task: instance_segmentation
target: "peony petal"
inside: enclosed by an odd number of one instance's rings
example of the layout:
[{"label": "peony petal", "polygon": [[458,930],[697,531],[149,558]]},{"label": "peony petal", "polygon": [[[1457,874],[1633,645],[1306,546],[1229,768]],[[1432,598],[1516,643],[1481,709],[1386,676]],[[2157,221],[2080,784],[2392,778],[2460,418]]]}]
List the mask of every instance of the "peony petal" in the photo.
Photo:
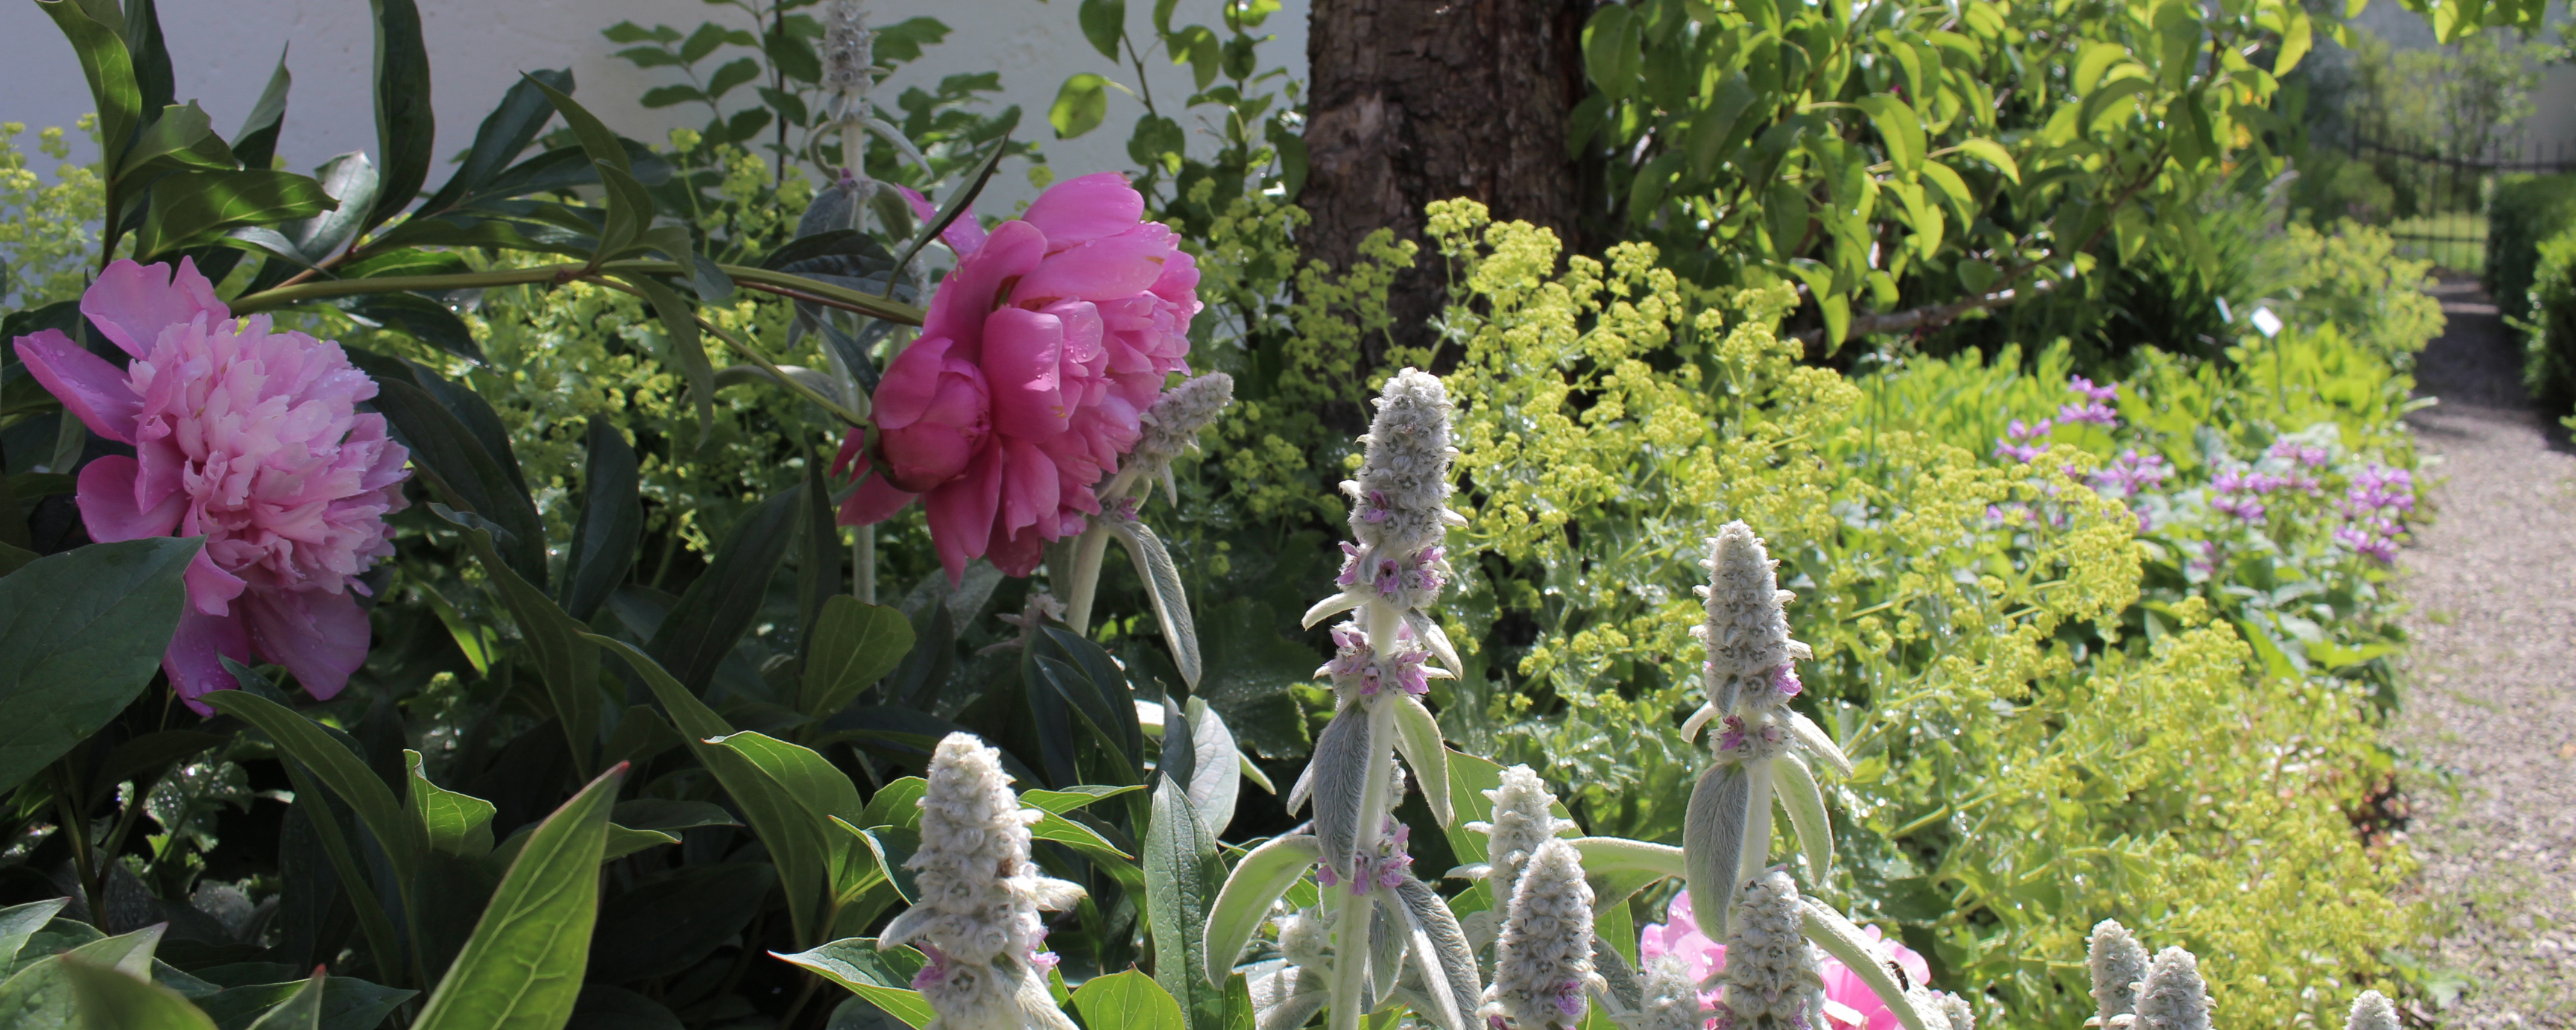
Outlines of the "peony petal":
[{"label": "peony petal", "polygon": [[961,476],[925,494],[924,508],[936,548],[954,586],[960,584],[966,562],[985,553],[1000,496],[1002,464],[999,448],[986,448]]},{"label": "peony petal", "polygon": [[1127,232],[1096,239],[1048,256],[1044,262],[1021,279],[1010,295],[1012,304],[1036,307],[1059,299],[1070,298],[1099,302],[1119,299],[1145,292],[1163,275],[1164,265],[1177,248],[1172,231],[1158,224],[1132,225]]},{"label": "peony petal", "polygon": [[1122,173],[1101,172],[1070,179],[1048,188],[1024,213],[1021,218],[1043,232],[1052,252],[1134,228],[1142,216],[1144,204],[1141,194],[1130,186]]},{"label": "peony petal", "polygon": [[1069,425],[1072,405],[1063,391],[1064,323],[1054,316],[1016,308],[1005,308],[993,313],[986,322],[986,347],[983,366],[990,386],[994,428],[1003,435],[1025,439],[1043,439],[1063,433]]},{"label": "peony petal", "polygon": [[961,475],[984,442],[982,433],[970,438],[953,427],[924,421],[904,428],[884,430],[882,442],[887,461],[883,477],[892,481],[892,485],[916,492],[932,489]]},{"label": "peony petal", "polygon": [[841,525],[870,525],[890,519],[920,495],[900,490],[882,476],[871,475],[863,479],[855,490],[839,507],[837,521]]},{"label": "peony petal", "polygon": [[1021,440],[1006,441],[999,521],[993,526],[996,533],[1015,532],[1032,525],[1052,532],[1060,495],[1060,476],[1055,462],[1032,444]]},{"label": "peony petal", "polygon": [[1008,221],[997,227],[981,247],[962,257],[934,293],[923,326],[923,337],[946,337],[956,342],[951,354],[970,362],[981,362],[982,335],[986,317],[997,306],[1007,285],[1037,269],[1045,256],[1046,236],[1025,222]]},{"label": "peony petal", "polygon": [[942,373],[947,371],[947,355],[955,343],[948,338],[924,336],[902,351],[889,365],[872,399],[874,421],[880,429],[899,428],[913,423],[925,413],[936,398]]},{"label": "peony petal", "polygon": [[252,653],[248,636],[240,617],[207,615],[192,607],[184,609],[177,629],[165,652],[162,667],[177,694],[193,710],[206,717],[214,714],[213,710],[198,700],[212,691],[238,688],[237,680],[222,666],[221,657],[230,657],[240,663],[250,663]]},{"label": "peony petal", "polygon": [[1032,574],[1043,561],[1045,548],[1041,535],[1035,528],[1024,528],[1007,535],[997,524],[987,550],[988,559],[1006,575],[1024,578]]},{"label": "peony petal", "polygon": [[856,471],[863,471],[869,466],[863,448],[865,434],[861,429],[853,428],[848,430],[829,470],[830,476],[837,478],[847,474],[855,464]]},{"label": "peony petal", "polygon": [[341,691],[349,677],[364,663],[371,633],[366,614],[359,608],[354,595],[313,590],[251,592],[242,598],[243,618],[256,652],[265,660],[284,667],[315,699],[328,700]]},{"label": "peony petal", "polygon": [[192,607],[206,615],[215,616],[232,615],[229,603],[243,593],[247,585],[245,580],[219,567],[206,549],[201,549],[184,574],[188,598]]},{"label": "peony petal", "polygon": [[129,444],[135,442],[135,429],[142,410],[142,400],[129,385],[126,373],[77,345],[63,332],[51,329],[17,339],[14,348],[32,376],[93,432],[110,439]]},{"label": "peony petal", "polygon": [[167,326],[190,323],[198,314],[207,314],[209,325],[230,318],[229,311],[216,296],[211,283],[195,270],[192,259],[182,258],[174,274],[169,264],[140,265],[131,260],[119,260],[105,269],[84,294],[79,307],[91,323],[132,357],[143,358]]},{"label": "peony petal", "polygon": [[148,511],[139,507],[137,495],[140,466],[136,459],[116,454],[98,458],[82,468],[76,482],[75,500],[91,539],[103,543],[170,535],[180,519],[187,498],[173,492]]}]

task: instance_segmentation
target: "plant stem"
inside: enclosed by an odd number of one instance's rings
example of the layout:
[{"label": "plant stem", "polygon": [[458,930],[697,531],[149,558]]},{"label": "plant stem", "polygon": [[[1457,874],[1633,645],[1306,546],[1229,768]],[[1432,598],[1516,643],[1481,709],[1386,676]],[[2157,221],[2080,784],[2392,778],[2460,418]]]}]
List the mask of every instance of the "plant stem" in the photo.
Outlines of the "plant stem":
[{"label": "plant stem", "polygon": [[855,540],[853,546],[853,596],[862,603],[875,604],[877,600],[875,568],[875,543],[873,525],[860,525],[855,527]]},{"label": "plant stem", "polygon": [[1075,560],[1069,586],[1070,594],[1066,599],[1067,609],[1066,624],[1078,635],[1087,635],[1091,610],[1094,602],[1108,535],[1105,526],[1096,521],[1088,526],[1075,545]]},{"label": "plant stem", "polygon": [[74,797],[73,779],[66,767],[58,762],[53,768],[56,781],[55,797],[63,831],[70,836],[78,868],[77,875],[93,924],[105,929],[105,914],[98,865],[93,852],[87,822],[82,807]]},{"label": "plant stem", "polygon": [[1749,802],[1738,869],[1729,896],[1745,883],[1761,876],[1769,864],[1768,859],[1772,833],[1772,799],[1774,774],[1772,760],[1747,762],[1748,794]]},{"label": "plant stem", "polygon": [[[334,297],[397,292],[438,292],[460,289],[531,284],[557,285],[595,274],[687,275],[690,270],[670,261],[622,260],[592,264],[571,262],[532,267],[437,275],[395,276],[317,281],[276,288],[234,299],[227,305],[236,315]],[[744,287],[852,311],[904,325],[920,325],[924,314],[915,307],[787,273],[747,266],[721,264],[716,267]]]}]

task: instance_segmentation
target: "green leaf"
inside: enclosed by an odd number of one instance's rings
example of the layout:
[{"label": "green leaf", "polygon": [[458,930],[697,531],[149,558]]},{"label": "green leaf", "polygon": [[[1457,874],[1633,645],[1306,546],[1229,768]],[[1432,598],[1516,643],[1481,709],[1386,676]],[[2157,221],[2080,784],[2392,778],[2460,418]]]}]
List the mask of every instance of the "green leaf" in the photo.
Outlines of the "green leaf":
[{"label": "green leaf", "polygon": [[77,960],[65,960],[62,974],[70,982],[82,1020],[89,1026],[119,1030],[216,1030],[212,1020],[177,992],[110,967]]},{"label": "green leaf", "polygon": [[0,580],[0,680],[0,705],[17,714],[0,726],[0,787],[16,787],[113,719],[148,685],[181,618],[185,602],[183,577],[203,538],[158,537],[88,546],[35,560]]},{"label": "green leaf", "polygon": [[25,964],[4,982],[0,982],[0,1028],[7,1030],[57,1030],[79,1023],[75,989],[71,981],[71,963],[78,963],[94,968],[103,967],[139,981],[151,975],[152,954],[167,926],[157,925],[123,935],[100,938],[85,924],[67,924],[95,938],[70,949]]},{"label": "green leaf", "polygon": [[[494,454],[480,434],[418,379],[421,369],[403,364],[415,376],[412,382],[377,373],[378,396],[371,402],[387,419],[397,437],[410,449],[413,470],[450,504],[488,520],[498,531],[494,544],[510,568],[531,582],[542,582],[546,572],[543,529],[531,499],[519,490],[510,472],[516,460],[509,452]],[[364,357],[352,352],[353,361]],[[442,379],[430,386],[446,385]]]},{"label": "green leaf", "polygon": [[1980,138],[1972,138],[1956,145],[1961,152],[1985,161],[1994,166],[2013,182],[2019,185],[2021,178],[2016,161],[2002,145],[1994,141]]},{"label": "green leaf", "polygon": [[1854,103],[1870,116],[1886,147],[1888,158],[1900,169],[1911,170],[1919,167],[1926,154],[1926,141],[1923,126],[1912,107],[1904,101],[1888,94],[1875,94],[1859,98]]},{"label": "green leaf", "polygon": [[[658,280],[645,276],[620,276],[646,298],[663,324],[668,345],[666,360],[678,367],[686,380],[699,422],[698,442],[702,446],[713,426],[714,369],[705,351],[694,314],[678,293]],[[612,248],[603,240],[602,254],[610,253]],[[603,164],[601,170],[604,176],[614,171]]]},{"label": "green leaf", "polygon": [[[351,977],[328,977],[318,1004],[318,1030],[378,1030],[387,1015],[404,1002],[418,995],[417,991],[393,989]],[[220,1027],[262,1030],[253,1021],[266,1018],[302,990],[309,981],[292,981],[230,988],[197,1002]]]},{"label": "green leaf", "polygon": [[472,935],[427,1002],[413,1030],[556,1030],[568,1019],[577,997],[599,901],[598,873],[612,806],[628,767],[622,763],[597,778],[540,824],[511,866]]},{"label": "green leaf", "polygon": [[498,106],[481,122],[472,146],[454,174],[420,207],[423,212],[435,213],[451,209],[490,182],[534,142],[541,131],[554,115],[553,105],[533,83],[542,82],[568,95],[575,88],[570,70],[536,70],[509,87]]},{"label": "green leaf", "polygon": [[578,768],[588,770],[597,737],[602,705],[598,681],[599,659],[597,650],[586,641],[587,627],[575,620],[501,558],[487,529],[462,522],[464,538],[484,567],[486,575],[517,623],[522,638],[533,652],[549,700]]},{"label": "green leaf", "polygon": [[333,256],[358,236],[364,219],[380,195],[383,184],[377,170],[362,151],[336,156],[317,169],[317,181],[338,206],[327,212],[276,227],[294,245],[296,254],[307,264],[317,264]]},{"label": "green leaf", "polygon": [[185,169],[230,170],[239,167],[234,154],[212,130],[209,116],[192,101],[187,104],[167,106],[143,132],[126,153],[116,175],[121,178],[142,173]]},{"label": "green leaf", "polygon": [[1119,862],[1132,861],[1137,857],[1121,849],[1090,827],[1053,813],[1041,813],[1040,817],[1028,827],[1033,840],[1045,840],[1063,844],[1106,861]]},{"label": "green leaf", "polygon": [[760,64],[756,58],[743,57],[721,66],[710,78],[705,92],[710,99],[720,98],[732,89],[758,78],[761,72]]},{"label": "green leaf", "polygon": [[317,968],[312,977],[304,981],[286,998],[252,1024],[248,1030],[321,1030],[330,985],[325,970]]},{"label": "green leaf", "polygon": [[427,778],[421,767],[421,757],[417,751],[405,749],[403,753],[408,779],[411,808],[424,829],[429,846],[446,853],[468,858],[479,858],[491,850],[493,840],[490,822],[496,808],[491,802],[438,787]]},{"label": "green leaf", "polygon": [[1190,1030],[1180,1006],[1171,993],[1140,971],[1131,969],[1119,973],[1092,978],[1074,991],[1073,1002],[1087,1026],[1127,1030]]},{"label": "green leaf", "polygon": [[[918,992],[895,985],[909,982],[910,974],[896,971],[877,948],[875,938],[850,938],[834,941],[798,954],[769,953],[776,958],[812,972],[847,989],[915,1029],[928,1026],[936,1015]],[[896,952],[906,952],[910,949],[892,949]],[[1105,1028],[1117,1024],[1097,1024]]]},{"label": "green leaf", "polygon": [[436,157],[430,64],[418,11],[413,0],[370,0],[375,24],[375,110],[383,186],[372,209],[363,222],[365,228],[375,227],[412,205]]},{"label": "green leaf", "polygon": [[1085,72],[1068,77],[1060,88],[1058,95],[1049,108],[1048,119],[1058,139],[1069,139],[1083,135],[1101,124],[1107,113],[1107,89],[1111,81],[1097,74]]},{"label": "green leaf", "polygon": [[[586,638],[618,654],[637,672],[690,742],[690,749],[733,797],[777,866],[798,941],[810,940],[826,926],[836,872],[852,861],[853,841],[824,823],[827,813],[865,817],[847,778],[809,750],[752,733],[729,745],[708,742],[736,738],[731,727],[651,658],[625,642],[595,635]],[[818,791],[817,802],[833,809],[819,814],[804,797],[791,792],[787,780]],[[825,769],[841,780],[835,789],[823,775]]]},{"label": "green leaf", "polygon": [[[1019,799],[1024,807],[1058,815],[1085,807],[1099,800],[1145,789],[1142,784],[1119,786],[1081,785],[1058,790],[1033,789],[1020,792]],[[871,798],[869,809],[872,825],[884,825],[888,820],[876,817],[878,806],[876,798]],[[919,777],[907,777],[895,783],[910,781],[919,784]],[[881,789],[877,797],[884,797],[887,791]],[[919,795],[917,788],[912,797],[917,799]],[[890,784],[887,789],[892,789],[896,784]]]},{"label": "green leaf", "polygon": [[561,608],[575,622],[587,622],[625,579],[634,559],[644,519],[640,507],[640,474],[637,455],[613,420],[594,416],[586,423],[587,457],[582,483],[582,507],[566,557],[566,566],[561,587]]},{"label": "green leaf", "polygon": [[1597,9],[1581,32],[1581,44],[1587,73],[1604,94],[1615,102],[1624,99],[1635,85],[1633,66],[1629,64],[1623,46],[1631,46],[1639,40],[1631,26],[1632,11],[1623,4],[1605,4]]},{"label": "green leaf", "polygon": [[1204,952],[1209,911],[1227,872],[1217,854],[1216,841],[1191,808],[1185,786],[1166,777],[1153,791],[1150,821],[1144,835],[1143,873],[1146,885],[1148,923],[1152,933],[1157,983],[1174,998],[1189,1000],[1188,1008],[1194,1017],[1204,1008],[1213,1015],[1222,1003],[1221,993],[1200,974],[1208,965]]},{"label": "green leaf", "polygon": [[624,171],[633,171],[625,148],[617,136],[566,92],[532,76],[523,75],[523,82],[534,85],[566,121],[590,161],[612,166]]},{"label": "green leaf", "polygon": [[44,928],[70,901],[69,896],[22,904],[0,910],[0,971],[9,968],[19,952],[35,934]]},{"label": "green leaf", "polygon": [[[920,227],[894,264],[893,272],[901,272],[922,249],[968,212],[996,170],[1001,159],[1010,149],[1010,139],[1007,131],[991,143],[987,152],[974,169],[960,180],[960,185],[951,192],[934,218]],[[773,256],[763,267],[776,267],[777,257]],[[889,273],[889,285],[893,280],[893,274]]]},{"label": "green leaf", "polygon": [[2110,80],[2083,97],[2075,123],[2080,131],[2088,133],[2102,129],[2101,121],[2107,117],[2126,114],[2130,105],[2118,103],[2140,94],[2151,92],[2155,87],[2154,81],[2141,77],[2133,76]]},{"label": "green leaf", "polygon": [[776,888],[776,870],[765,862],[695,864],[646,880],[604,902],[589,960],[588,980],[594,983],[622,983],[685,972],[736,936],[764,907],[765,898]]},{"label": "green leaf", "polygon": [[1087,41],[1106,58],[1114,62],[1119,59],[1119,45],[1125,31],[1125,0],[1083,0],[1077,13],[1081,30]]},{"label": "green leaf", "polygon": [[136,252],[143,260],[208,241],[232,228],[251,225],[269,225],[332,210],[338,206],[317,181],[307,176],[261,169],[176,173],[157,179],[151,187],[151,206],[135,244]]},{"label": "green leaf", "polygon": [[798,708],[811,716],[824,717],[847,706],[859,693],[896,668],[914,643],[911,625],[898,608],[867,604],[847,595],[836,595],[826,601],[814,627],[814,639],[803,677]]},{"label": "green leaf", "polygon": [[122,163],[124,151],[141,119],[143,100],[130,53],[118,28],[96,20],[76,0],[39,0],[37,6],[54,20],[74,48],[93,97],[104,164],[114,168]]},{"label": "green leaf", "polygon": [[280,58],[267,84],[232,141],[232,151],[244,167],[269,167],[275,154],[275,144],[281,129],[292,79],[285,62],[283,45]]},{"label": "green leaf", "polygon": [[383,846],[398,882],[411,882],[416,872],[418,857],[426,842],[422,826],[376,775],[348,748],[307,717],[247,690],[229,690],[210,693],[203,700],[220,713],[240,718],[267,734],[279,748],[313,771],[332,792],[350,807]]},{"label": "green leaf", "polygon": [[1202,950],[1204,962],[1202,971],[1212,986],[1223,983],[1250,940],[1268,918],[1274,903],[1308,870],[1321,860],[1321,847],[1311,834],[1277,837],[1249,851],[1236,864],[1208,912]]},{"label": "green leaf", "polygon": [[[674,604],[645,650],[693,692],[704,691],[720,664],[754,622],[790,540],[802,491],[801,485],[773,496],[739,518],[721,543],[707,567]],[[699,734],[683,723],[681,730],[701,737],[721,735],[722,731]]]}]

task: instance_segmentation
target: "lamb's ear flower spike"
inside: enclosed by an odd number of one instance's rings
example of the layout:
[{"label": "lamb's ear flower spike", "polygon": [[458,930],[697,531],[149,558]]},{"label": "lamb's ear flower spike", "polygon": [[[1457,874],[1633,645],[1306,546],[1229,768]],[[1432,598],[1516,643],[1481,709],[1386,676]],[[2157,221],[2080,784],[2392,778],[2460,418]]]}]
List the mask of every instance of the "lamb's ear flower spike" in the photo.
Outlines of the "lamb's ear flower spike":
[{"label": "lamb's ear flower spike", "polygon": [[1467,824],[1467,828],[1488,835],[1488,862],[1482,877],[1491,895],[1500,901],[1511,899],[1523,869],[1538,848],[1571,824],[1555,818],[1552,809],[1556,799],[1533,770],[1524,764],[1503,769],[1499,787],[1482,792],[1492,803],[1492,821]]},{"label": "lamb's ear flower spike", "polygon": [[1669,955],[1659,958],[1648,970],[1644,982],[1642,1011],[1630,1024],[1630,1030],[1703,1030],[1706,1019],[1699,989],[1680,958]]},{"label": "lamb's ear flower spike", "polygon": [[1710,979],[1724,985],[1716,1016],[1719,1030],[1762,1028],[1769,1030],[1825,1030],[1821,1018],[1823,980],[1814,952],[1802,930],[1803,912],[1798,890],[1785,872],[1773,871],[1745,883],[1735,896],[1726,946],[1726,967]]},{"label": "lamb's ear flower spike", "polygon": [[1496,950],[1494,979],[1478,1012],[1494,1030],[1539,1030],[1550,1027],[1574,1028],[1583,1021],[1590,995],[1607,989],[1593,967],[1592,890],[1584,878],[1579,852],[1567,841],[1552,839],[1539,845],[1511,895]]},{"label": "lamb's ear flower spike", "polygon": [[2179,947],[2167,947],[2155,956],[2139,986],[2134,1026],[2139,1030],[2211,1030],[2211,1006],[2193,953]]},{"label": "lamb's ear flower spike", "polygon": [[1224,372],[1210,372],[1190,378],[1162,393],[1140,416],[1142,436],[1115,478],[1100,494],[1106,504],[1120,498],[1137,483],[1144,484],[1143,498],[1150,500],[1153,484],[1161,482],[1168,502],[1178,503],[1177,488],[1170,469],[1176,458],[1195,449],[1197,436],[1215,422],[1232,400],[1233,379]]},{"label": "lamb's ear flower spike", "polygon": [[2106,919],[2097,924],[2088,940],[2088,963],[2092,985],[2091,993],[2097,1004],[2097,1025],[2108,1029],[2116,1017],[2135,1014],[2138,984],[2147,974],[2148,957],[2143,948],[2124,926],[2115,920]]},{"label": "lamb's ear flower spike", "polygon": [[1795,596],[1776,587],[1775,566],[1762,540],[1741,520],[1721,526],[1718,536],[1709,539],[1710,556],[1700,564],[1710,572],[1709,584],[1693,589],[1704,600],[1705,622],[1691,631],[1707,649],[1701,675],[1708,702],[1685,726],[1685,734],[1694,734],[1711,720],[1729,715],[1744,717],[1772,711],[1801,691],[1792,660],[1813,658],[1809,647],[1790,638],[1783,606]]},{"label": "lamb's ear flower spike", "polygon": [[931,1026],[940,1030],[1070,1030],[1071,1025],[1049,998],[1044,972],[1054,958],[1041,950],[1046,930],[1039,911],[1067,909],[1084,894],[1079,886],[1044,876],[1030,859],[1028,826],[1039,814],[1022,810],[1001,766],[999,752],[966,733],[951,733],[935,747],[921,801],[920,846],[905,866],[914,871],[922,900],[890,923],[880,935],[879,948],[915,942],[930,959],[913,981],[939,1017]]},{"label": "lamb's ear flower spike", "polygon": [[2398,1030],[2399,1024],[2392,1003],[2386,996],[2375,990],[2365,990],[2355,1000],[2349,1013],[2346,1030]]}]

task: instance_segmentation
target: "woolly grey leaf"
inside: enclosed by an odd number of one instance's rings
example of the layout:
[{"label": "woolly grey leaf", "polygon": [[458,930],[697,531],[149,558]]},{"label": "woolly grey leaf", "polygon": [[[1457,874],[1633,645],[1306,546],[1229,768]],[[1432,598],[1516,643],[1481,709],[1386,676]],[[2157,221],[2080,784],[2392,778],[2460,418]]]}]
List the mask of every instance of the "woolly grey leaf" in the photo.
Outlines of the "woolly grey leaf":
[{"label": "woolly grey leaf", "polygon": [[1833,768],[1839,776],[1848,778],[1853,772],[1852,763],[1829,734],[1813,721],[1795,712],[1787,712],[1787,727],[1798,744]]},{"label": "woolly grey leaf", "polygon": [[1330,998],[1329,991],[1314,990],[1290,995],[1273,1007],[1260,1011],[1256,1030],[1297,1030],[1302,1027],[1318,1013]]},{"label": "woolly grey leaf", "polygon": [[1241,774],[1234,738],[1219,714],[1202,699],[1193,697],[1186,703],[1195,761],[1187,792],[1190,804],[1212,837],[1221,835],[1235,815]]},{"label": "woolly grey leaf", "polygon": [[1637,974],[1614,943],[1596,936],[1593,941],[1592,956],[1594,968],[1606,983],[1610,1000],[1625,1012],[1638,1012],[1644,1005],[1644,991]]},{"label": "woolly grey leaf", "polygon": [[1392,993],[1401,972],[1410,935],[1408,922],[1387,892],[1372,890],[1369,912],[1369,979],[1371,999],[1368,1007],[1371,1012],[1382,1006]]},{"label": "woolly grey leaf", "polygon": [[1481,992],[1482,975],[1473,950],[1460,923],[1431,886],[1409,875],[1395,889],[1418,938],[1416,962],[1425,968],[1425,980],[1445,983],[1462,1022],[1475,1011]]},{"label": "woolly grey leaf", "polygon": [[1787,812],[1809,866],[1810,881],[1821,885],[1827,881],[1834,844],[1829,820],[1818,783],[1804,761],[1794,754],[1784,753],[1772,760],[1773,778],[1778,796]]},{"label": "woolly grey leaf", "polygon": [[1906,1030],[1928,1030],[1927,1022],[1910,1001],[1887,963],[1881,961],[1869,940],[1845,917],[1811,898],[1801,898],[1804,932],[1808,938],[1828,953],[1845,964],[1899,1020]]},{"label": "woolly grey leaf", "polygon": [[1365,804],[1365,786],[1373,763],[1383,761],[1383,748],[1374,738],[1374,721],[1364,705],[1345,705],[1317,738],[1309,768],[1316,835],[1322,846],[1322,860],[1336,875],[1347,878],[1354,874],[1360,818]]},{"label": "woolly grey leaf", "polygon": [[1751,800],[1749,778],[1740,762],[1711,767],[1698,780],[1686,810],[1683,847],[1686,883],[1697,924],[1711,940],[1725,940],[1727,912],[1733,901]]},{"label": "woolly grey leaf", "polygon": [[1145,583],[1161,629],[1187,687],[1197,690],[1203,668],[1199,646],[1182,580],[1166,547],[1148,525],[1109,517],[1102,521],[1120,538],[1134,562],[1140,579]]}]

